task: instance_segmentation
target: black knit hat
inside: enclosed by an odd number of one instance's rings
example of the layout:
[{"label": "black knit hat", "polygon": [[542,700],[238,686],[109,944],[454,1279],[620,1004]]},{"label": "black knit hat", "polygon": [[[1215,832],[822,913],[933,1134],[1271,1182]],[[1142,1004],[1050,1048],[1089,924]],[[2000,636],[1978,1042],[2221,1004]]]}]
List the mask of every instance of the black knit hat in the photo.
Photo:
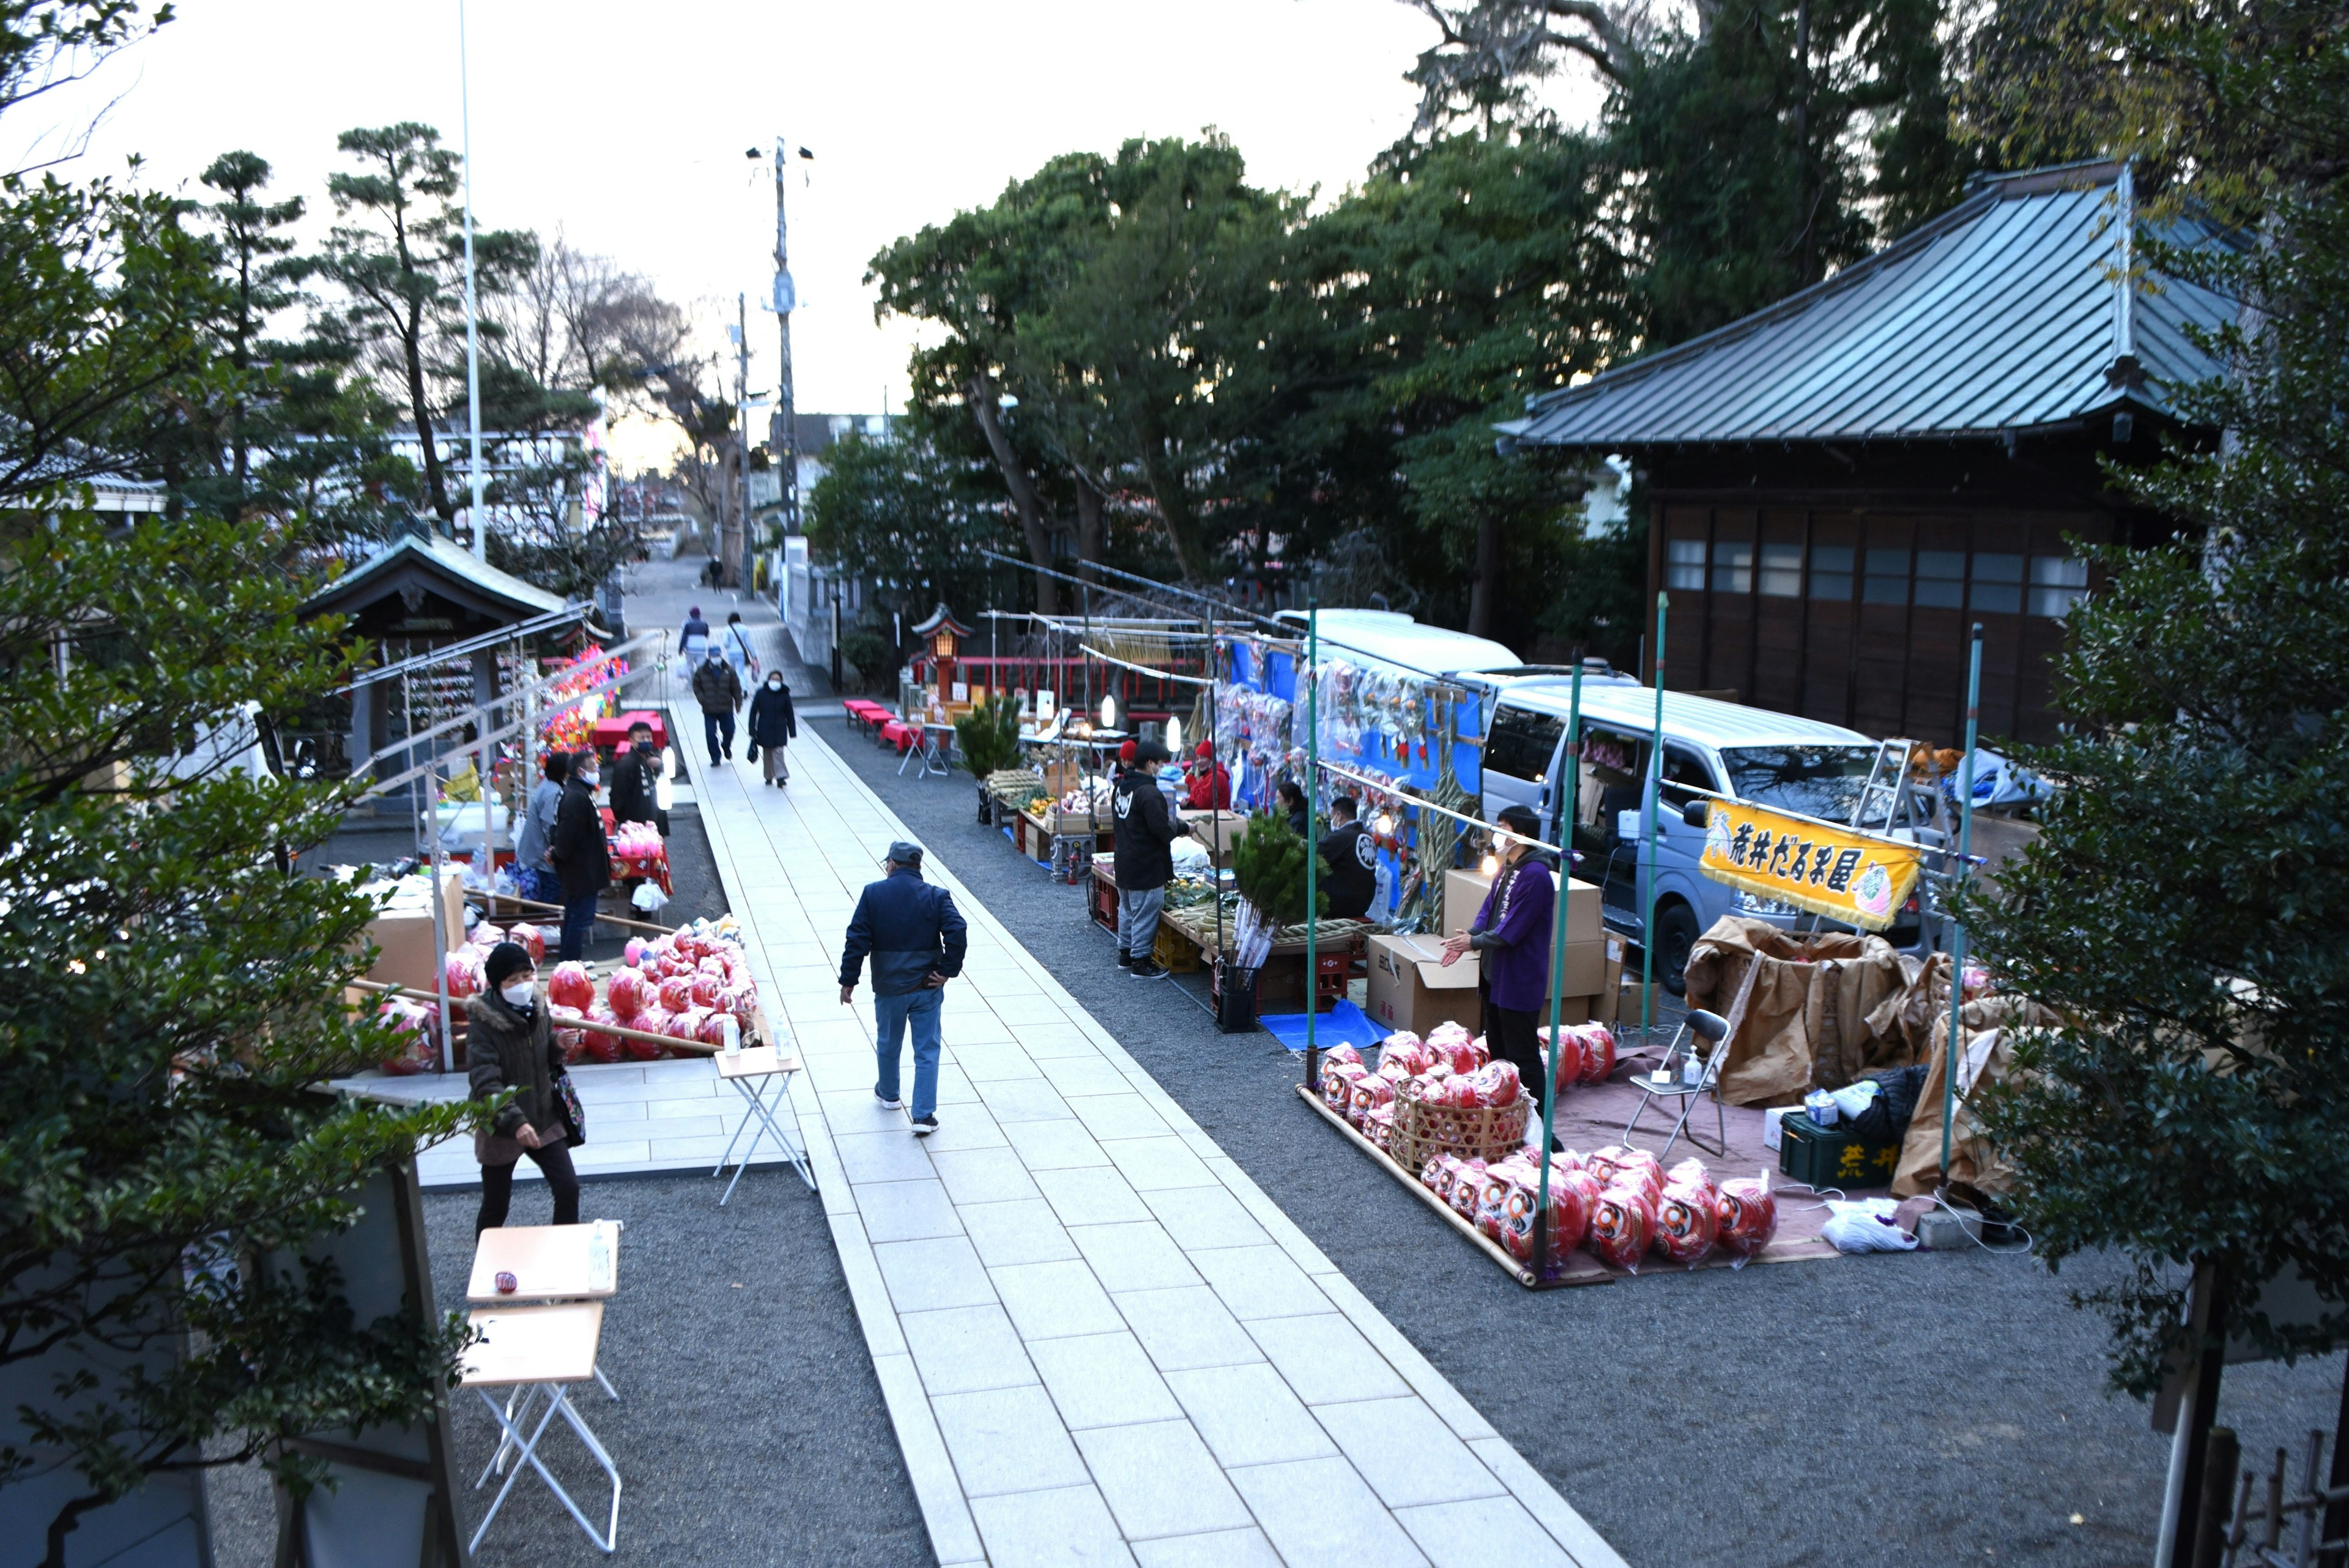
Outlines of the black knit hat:
[{"label": "black knit hat", "polygon": [[502,941],[492,948],[483,963],[483,974],[489,988],[498,989],[512,975],[534,966],[527,950],[520,944],[511,941]]}]

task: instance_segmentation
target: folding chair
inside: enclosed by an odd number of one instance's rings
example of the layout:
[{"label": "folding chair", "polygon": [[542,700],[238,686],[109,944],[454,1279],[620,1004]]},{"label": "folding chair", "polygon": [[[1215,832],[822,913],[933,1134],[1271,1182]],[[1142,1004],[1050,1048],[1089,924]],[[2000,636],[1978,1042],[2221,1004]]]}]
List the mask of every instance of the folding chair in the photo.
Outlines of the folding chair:
[{"label": "folding chair", "polygon": [[[1660,1082],[1651,1074],[1638,1074],[1629,1081],[1643,1094],[1624,1130],[1622,1141],[1628,1146],[1632,1132],[1650,1106],[1658,1099],[1679,1099],[1680,1110],[1658,1158],[1666,1158],[1680,1136],[1686,1131],[1693,1147],[1720,1158],[1726,1155],[1725,1113],[1719,1094],[1719,1076],[1727,1054],[1723,1044],[1731,1030],[1727,1021],[1711,1012],[1692,1010],[1687,1013],[1657,1070],[1668,1075],[1669,1081]],[[1688,1123],[1697,1098],[1710,1091],[1716,1106],[1717,1146],[1705,1146]],[[1679,1064],[1694,1057],[1696,1051],[1692,1033],[1709,1044],[1710,1048],[1697,1083],[1683,1083]]]}]

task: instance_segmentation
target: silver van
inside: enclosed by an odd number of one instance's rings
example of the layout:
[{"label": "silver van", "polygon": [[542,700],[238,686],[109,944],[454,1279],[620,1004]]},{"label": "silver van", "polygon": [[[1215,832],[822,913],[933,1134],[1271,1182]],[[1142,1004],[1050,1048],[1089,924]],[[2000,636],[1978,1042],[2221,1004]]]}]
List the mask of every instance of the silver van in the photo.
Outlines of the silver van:
[{"label": "silver van", "polygon": [[[1724,914],[1764,919],[1788,928],[1848,929],[1715,882],[1698,868],[1705,834],[1684,819],[1687,806],[1704,798],[1688,786],[1836,823],[1853,823],[1879,753],[1878,742],[1844,727],[1668,691],[1663,697],[1663,761],[1654,860],[1656,975],[1674,995],[1683,992],[1682,969],[1696,938]],[[1584,683],[1581,707],[1584,750],[1573,845],[1576,877],[1602,886],[1604,922],[1612,929],[1642,942],[1646,867],[1640,836],[1642,798],[1655,721],[1655,691],[1626,680]],[[1490,821],[1504,805],[1525,805],[1538,812],[1550,842],[1562,843],[1564,739],[1571,696],[1567,681],[1546,679],[1507,683],[1496,695],[1481,756],[1483,815]],[[1928,950],[1930,927],[1914,896],[1884,935],[1897,949]],[[1878,802],[1865,826],[1884,826],[1886,805]],[[1928,828],[1918,835],[1938,845],[1940,833]]]}]

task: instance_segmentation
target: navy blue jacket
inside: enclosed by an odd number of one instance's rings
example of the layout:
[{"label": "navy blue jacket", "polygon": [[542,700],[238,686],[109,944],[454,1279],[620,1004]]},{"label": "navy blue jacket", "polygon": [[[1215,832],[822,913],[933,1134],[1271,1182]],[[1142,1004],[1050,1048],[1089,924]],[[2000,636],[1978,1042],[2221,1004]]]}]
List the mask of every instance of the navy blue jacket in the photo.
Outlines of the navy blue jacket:
[{"label": "navy blue jacket", "polygon": [[900,866],[890,877],[865,885],[848,929],[840,978],[842,986],[854,986],[867,954],[873,961],[873,981],[876,995],[902,994],[920,990],[930,972],[953,977],[960,972],[968,945],[966,923],[946,889],[925,882],[916,868]]}]

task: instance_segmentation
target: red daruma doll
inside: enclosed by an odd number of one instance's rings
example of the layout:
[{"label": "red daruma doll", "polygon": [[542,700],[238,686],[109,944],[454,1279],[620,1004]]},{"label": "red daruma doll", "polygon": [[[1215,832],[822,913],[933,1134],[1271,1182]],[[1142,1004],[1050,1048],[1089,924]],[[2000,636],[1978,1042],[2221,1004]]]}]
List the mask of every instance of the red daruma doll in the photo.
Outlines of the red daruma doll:
[{"label": "red daruma doll", "polygon": [[1741,1267],[1763,1249],[1774,1236],[1777,1219],[1775,1199],[1769,1189],[1769,1174],[1765,1168],[1757,1178],[1734,1179],[1722,1183],[1716,1207],[1716,1242],[1738,1260],[1734,1266]]}]

